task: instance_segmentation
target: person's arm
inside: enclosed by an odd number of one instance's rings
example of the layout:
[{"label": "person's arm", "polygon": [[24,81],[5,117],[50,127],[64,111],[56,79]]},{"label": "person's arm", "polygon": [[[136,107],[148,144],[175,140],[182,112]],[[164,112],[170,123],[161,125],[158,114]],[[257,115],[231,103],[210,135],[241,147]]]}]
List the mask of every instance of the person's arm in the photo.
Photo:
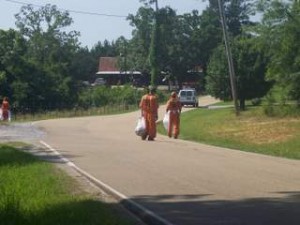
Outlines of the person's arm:
[{"label": "person's arm", "polygon": [[155,95],[155,116],[157,121],[158,119],[158,110],[159,106],[158,103],[158,99]]},{"label": "person's arm", "polygon": [[170,107],[170,100],[168,100],[166,104],[166,112],[168,112]]},{"label": "person's arm", "polygon": [[182,107],[182,105],[180,101],[178,99],[177,104],[179,113],[181,113]]},{"label": "person's arm", "polygon": [[142,96],[141,101],[140,99],[139,107],[141,110],[141,115],[144,116],[144,112],[143,114],[144,108],[145,96]]}]

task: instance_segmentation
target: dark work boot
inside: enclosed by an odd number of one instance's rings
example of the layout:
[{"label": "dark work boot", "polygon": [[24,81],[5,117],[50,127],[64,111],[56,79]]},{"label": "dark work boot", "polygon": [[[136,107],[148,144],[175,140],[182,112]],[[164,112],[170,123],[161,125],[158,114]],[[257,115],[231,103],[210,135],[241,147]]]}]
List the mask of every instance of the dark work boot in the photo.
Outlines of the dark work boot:
[{"label": "dark work boot", "polygon": [[146,140],[147,136],[147,134],[143,135],[141,137],[142,140]]}]

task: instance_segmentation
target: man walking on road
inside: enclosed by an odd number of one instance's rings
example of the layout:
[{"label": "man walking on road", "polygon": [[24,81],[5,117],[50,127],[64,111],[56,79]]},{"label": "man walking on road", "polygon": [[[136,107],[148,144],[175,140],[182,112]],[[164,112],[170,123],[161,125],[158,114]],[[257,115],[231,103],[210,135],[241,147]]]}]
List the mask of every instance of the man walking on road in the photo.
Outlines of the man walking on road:
[{"label": "man walking on road", "polygon": [[166,105],[166,112],[169,113],[169,118],[168,135],[171,139],[172,135],[176,140],[179,134],[180,119],[180,115],[182,107],[182,106],[177,96],[177,93],[172,91],[171,96]]},{"label": "man walking on road", "polygon": [[144,117],[146,125],[146,133],[142,136],[142,140],[146,140],[147,136],[149,141],[153,141],[156,136],[156,122],[158,118],[158,101],[156,96],[155,95],[155,91],[154,87],[150,86],[148,92],[148,94],[144,95],[141,100],[139,106],[141,109],[142,116]]}]

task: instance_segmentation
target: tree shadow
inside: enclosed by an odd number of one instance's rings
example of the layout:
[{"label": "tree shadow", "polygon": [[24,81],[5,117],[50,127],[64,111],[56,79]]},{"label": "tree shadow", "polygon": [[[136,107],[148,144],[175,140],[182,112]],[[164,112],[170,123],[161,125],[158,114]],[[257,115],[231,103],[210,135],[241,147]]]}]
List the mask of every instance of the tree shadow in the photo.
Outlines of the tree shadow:
[{"label": "tree shadow", "polygon": [[59,150],[59,154],[57,154],[54,152],[50,150],[46,149],[42,147],[32,145],[28,145],[21,148],[22,151],[29,153],[40,160],[45,161],[52,163],[54,163],[63,164],[67,162],[66,159],[81,157],[81,155],[77,155],[69,154],[65,153],[63,150]]},{"label": "tree shadow", "polygon": [[[152,196],[139,196],[131,199],[135,202],[156,213],[160,217],[177,225],[246,225],[300,225],[300,191],[290,192],[273,193],[282,195],[285,197],[263,198],[254,198],[231,201],[223,200],[209,200],[205,199],[205,195],[190,195],[176,196],[172,195]],[[143,215],[138,215],[145,221],[152,221],[149,215],[141,214]],[[129,205],[124,200],[121,204]],[[139,213],[136,209],[135,213]]]},{"label": "tree shadow", "polygon": [[0,167],[3,166],[24,166],[26,165],[36,163],[41,161],[39,160],[46,161],[52,163],[64,164],[66,162],[64,158],[68,158],[68,159],[77,157],[81,157],[77,155],[65,154],[59,155],[55,154],[51,151],[45,151],[45,149],[30,145],[27,145],[23,144],[22,147],[14,147],[12,144],[8,143],[9,144],[4,144],[0,145]]},{"label": "tree shadow", "polygon": [[16,151],[16,148],[12,146],[8,145],[1,145],[0,148],[0,167],[3,166],[22,166],[38,162],[38,159],[27,153],[20,151]]},{"label": "tree shadow", "polygon": [[31,210],[26,210],[15,207],[19,204],[2,209],[0,207],[0,224],[7,225],[141,225],[141,223],[132,217],[129,216],[118,204],[110,203],[105,203],[95,200],[85,200],[79,201],[74,200],[66,203],[62,203],[53,205],[49,205],[42,209],[41,210],[32,212]]}]

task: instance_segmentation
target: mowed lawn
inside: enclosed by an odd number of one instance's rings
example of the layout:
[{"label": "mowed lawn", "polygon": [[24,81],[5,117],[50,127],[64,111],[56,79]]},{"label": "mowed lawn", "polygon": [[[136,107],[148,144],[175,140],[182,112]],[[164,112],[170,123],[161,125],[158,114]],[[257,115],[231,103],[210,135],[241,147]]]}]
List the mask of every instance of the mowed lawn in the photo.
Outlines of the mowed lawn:
[{"label": "mowed lawn", "polygon": [[[262,113],[262,107],[249,107],[246,112],[241,112],[240,116],[236,117],[232,108],[214,109],[200,108],[186,112],[181,115],[181,129],[180,138],[182,139],[194,141],[202,143],[234,149],[270,155],[295,159],[300,159],[300,117],[287,117],[283,118],[273,117],[268,117]],[[159,132],[166,135],[166,132],[162,126],[159,126]]]},{"label": "mowed lawn", "polygon": [[96,225],[125,225],[134,224],[127,218],[121,218],[117,208],[113,205],[102,202],[98,200],[93,196],[78,188],[75,180],[68,176],[61,170],[50,163],[42,161],[31,155],[21,151],[9,145],[0,145],[0,224],[11,225],[81,225],[85,224]]}]

